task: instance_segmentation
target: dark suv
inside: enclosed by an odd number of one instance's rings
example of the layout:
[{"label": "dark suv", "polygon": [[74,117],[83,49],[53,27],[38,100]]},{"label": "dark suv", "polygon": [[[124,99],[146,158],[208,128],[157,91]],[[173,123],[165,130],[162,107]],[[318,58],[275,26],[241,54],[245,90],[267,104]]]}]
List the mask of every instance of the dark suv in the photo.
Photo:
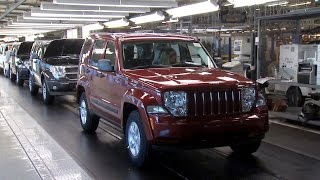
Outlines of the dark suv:
[{"label": "dark suv", "polygon": [[[55,96],[62,95],[68,95],[75,94],[75,90],[77,81],[77,74],[78,70],[79,56],[84,40],[85,39],[61,39],[57,40],[53,40],[48,44],[42,44],[39,48],[37,44],[33,49],[30,60],[32,65],[30,69],[30,74],[29,87],[31,95],[37,95],[39,87],[42,87],[42,92],[43,100],[45,104],[49,104],[53,103]],[[42,52],[37,52],[37,49]]]},{"label": "dark suv", "polygon": [[234,152],[242,154],[249,154],[256,151],[269,128],[268,121],[268,109],[262,95],[257,92],[255,84],[250,80],[234,73],[217,68],[211,57],[200,42],[193,37],[177,35],[157,34],[96,34],[87,39],[83,47],[80,57],[79,78],[77,86],[77,96],[79,100],[80,123],[85,132],[94,132],[98,126],[100,117],[117,126],[124,134],[129,156],[134,165],[141,166],[149,159],[151,145],[165,145],[202,148],[207,147],[230,146]]},{"label": "dark suv", "polygon": [[10,57],[11,55],[10,62],[10,77],[12,81],[16,81],[19,86],[22,86],[24,83],[24,81],[29,79],[29,65],[30,67],[29,61],[31,49],[33,45],[34,42],[22,42],[15,53],[15,51],[11,51]]}]

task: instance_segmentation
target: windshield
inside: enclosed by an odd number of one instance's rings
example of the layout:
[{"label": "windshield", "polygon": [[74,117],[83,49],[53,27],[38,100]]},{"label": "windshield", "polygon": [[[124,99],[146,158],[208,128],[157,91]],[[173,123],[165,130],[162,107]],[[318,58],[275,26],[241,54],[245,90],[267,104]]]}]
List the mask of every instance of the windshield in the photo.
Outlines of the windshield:
[{"label": "windshield", "polygon": [[84,40],[85,39],[63,39],[59,40],[55,40],[50,43],[44,55],[44,58],[62,56],[69,56],[73,58],[77,58],[79,56]]},{"label": "windshield", "polygon": [[215,65],[204,49],[199,42],[181,41],[153,41],[149,40],[142,42],[133,42],[123,43],[122,47],[123,51],[123,67],[126,69],[132,69],[155,68],[180,67],[206,67],[211,68],[216,67]]}]

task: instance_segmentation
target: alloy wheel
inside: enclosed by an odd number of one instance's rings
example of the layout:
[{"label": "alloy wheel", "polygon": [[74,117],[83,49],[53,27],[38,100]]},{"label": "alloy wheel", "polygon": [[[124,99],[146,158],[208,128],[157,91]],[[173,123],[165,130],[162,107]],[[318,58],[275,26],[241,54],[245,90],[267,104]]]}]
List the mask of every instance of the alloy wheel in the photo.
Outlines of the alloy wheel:
[{"label": "alloy wheel", "polygon": [[86,124],[87,120],[87,113],[86,104],[85,100],[82,100],[80,104],[80,116],[82,124]]},{"label": "alloy wheel", "polygon": [[139,154],[141,141],[140,136],[140,131],[137,124],[134,122],[132,122],[129,127],[128,136],[128,141],[129,149],[132,155],[136,157]]},{"label": "alloy wheel", "polygon": [[47,91],[46,87],[46,83],[44,81],[42,89],[43,99],[46,99],[47,92],[45,91]]},{"label": "alloy wheel", "polygon": [[19,80],[19,70],[17,70],[16,75],[16,81],[18,84]]}]

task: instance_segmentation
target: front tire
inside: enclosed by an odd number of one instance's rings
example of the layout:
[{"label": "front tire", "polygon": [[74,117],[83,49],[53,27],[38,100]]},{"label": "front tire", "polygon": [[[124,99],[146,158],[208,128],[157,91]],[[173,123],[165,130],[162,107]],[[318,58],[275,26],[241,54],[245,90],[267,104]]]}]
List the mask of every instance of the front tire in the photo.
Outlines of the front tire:
[{"label": "front tire", "polygon": [[141,167],[147,164],[148,161],[150,157],[151,147],[151,146],[148,142],[145,134],[144,127],[139,113],[136,109],[130,113],[130,114],[127,121],[126,128],[125,136],[126,138],[126,145],[128,152],[129,157],[132,164],[137,167]]},{"label": "front tire", "polygon": [[88,106],[88,105],[87,101],[86,96],[84,91],[81,95],[79,103],[79,107],[80,121],[82,127],[84,131],[88,133],[92,133],[95,132],[99,124],[99,117],[95,115],[95,114],[91,112]]},{"label": "front tire", "polygon": [[20,78],[19,77],[19,69],[17,69],[16,76],[16,81],[18,85],[19,86],[23,86],[24,82],[24,80]]},{"label": "front tire", "polygon": [[244,155],[249,155],[257,151],[260,146],[261,142],[261,140],[256,141],[247,143],[239,143],[231,145],[230,147],[233,151],[234,153]]},{"label": "front tire", "polygon": [[54,96],[50,95],[50,92],[49,91],[46,83],[45,80],[43,80],[42,85],[42,95],[44,104],[48,105],[52,104],[54,100]]},{"label": "front tire", "polygon": [[36,86],[33,80],[31,75],[30,74],[29,81],[29,89],[31,96],[36,96],[38,94],[39,88],[37,85]]}]

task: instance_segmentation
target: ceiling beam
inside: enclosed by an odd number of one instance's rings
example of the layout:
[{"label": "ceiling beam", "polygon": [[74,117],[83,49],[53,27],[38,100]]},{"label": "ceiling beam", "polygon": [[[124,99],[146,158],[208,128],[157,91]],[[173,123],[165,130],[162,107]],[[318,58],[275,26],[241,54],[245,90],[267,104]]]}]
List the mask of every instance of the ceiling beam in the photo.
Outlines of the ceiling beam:
[{"label": "ceiling beam", "polygon": [[15,9],[27,0],[21,0],[19,1],[13,5],[8,8],[0,17],[0,20],[4,18],[6,16],[12,11]]}]

